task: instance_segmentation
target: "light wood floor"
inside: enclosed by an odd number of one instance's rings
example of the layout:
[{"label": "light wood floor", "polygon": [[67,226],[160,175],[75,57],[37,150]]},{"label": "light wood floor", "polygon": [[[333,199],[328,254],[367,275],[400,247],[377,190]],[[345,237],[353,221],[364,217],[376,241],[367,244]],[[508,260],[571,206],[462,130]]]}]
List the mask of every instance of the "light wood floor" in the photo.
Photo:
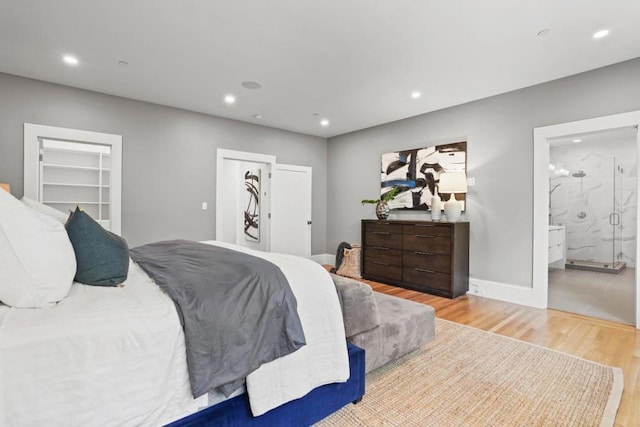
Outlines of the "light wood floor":
[{"label": "light wood floor", "polygon": [[376,291],[430,305],[436,310],[436,316],[445,319],[550,348],[600,363],[620,367],[624,372],[624,391],[621,404],[616,419],[616,426],[640,426],[640,331],[630,326],[550,309],[537,309],[476,296],[468,295],[452,300],[369,281],[365,281]]}]

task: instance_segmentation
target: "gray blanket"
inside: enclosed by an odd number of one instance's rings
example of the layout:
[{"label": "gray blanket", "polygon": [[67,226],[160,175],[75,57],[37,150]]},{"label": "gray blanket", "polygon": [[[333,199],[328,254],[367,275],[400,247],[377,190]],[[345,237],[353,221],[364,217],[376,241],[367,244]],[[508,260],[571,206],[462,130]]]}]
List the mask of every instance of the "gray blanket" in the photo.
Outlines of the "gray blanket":
[{"label": "gray blanket", "polygon": [[172,298],[177,307],[185,334],[188,365],[192,391],[195,398],[217,388],[227,396],[240,386],[248,375],[262,364],[291,353],[306,344],[305,338],[297,312],[297,302],[284,275],[277,266],[265,260],[233,250],[191,241],[173,240],[144,245],[130,250],[131,257]]}]

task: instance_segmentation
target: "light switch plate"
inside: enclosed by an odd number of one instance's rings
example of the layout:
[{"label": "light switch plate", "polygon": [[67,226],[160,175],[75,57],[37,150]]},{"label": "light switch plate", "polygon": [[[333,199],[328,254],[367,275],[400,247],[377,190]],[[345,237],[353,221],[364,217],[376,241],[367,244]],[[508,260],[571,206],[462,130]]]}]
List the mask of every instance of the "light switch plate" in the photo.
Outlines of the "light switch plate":
[{"label": "light switch plate", "polygon": [[475,184],[475,178],[467,178],[467,186],[474,186]]},{"label": "light switch plate", "polygon": [[208,209],[208,203],[206,202],[202,202],[202,210],[205,211]]}]

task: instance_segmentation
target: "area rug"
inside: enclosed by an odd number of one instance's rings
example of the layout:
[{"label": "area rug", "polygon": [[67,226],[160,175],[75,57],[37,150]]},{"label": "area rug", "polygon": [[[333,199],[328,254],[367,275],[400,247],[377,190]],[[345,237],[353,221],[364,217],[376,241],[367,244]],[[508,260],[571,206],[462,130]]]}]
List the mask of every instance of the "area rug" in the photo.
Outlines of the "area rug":
[{"label": "area rug", "polygon": [[349,405],[318,424],[323,427],[346,426],[435,426],[439,427],[482,426],[613,426],[623,389],[622,372],[620,368],[602,365],[566,354],[513,339],[436,318],[436,340],[419,350],[367,375],[366,395],[360,403]]}]

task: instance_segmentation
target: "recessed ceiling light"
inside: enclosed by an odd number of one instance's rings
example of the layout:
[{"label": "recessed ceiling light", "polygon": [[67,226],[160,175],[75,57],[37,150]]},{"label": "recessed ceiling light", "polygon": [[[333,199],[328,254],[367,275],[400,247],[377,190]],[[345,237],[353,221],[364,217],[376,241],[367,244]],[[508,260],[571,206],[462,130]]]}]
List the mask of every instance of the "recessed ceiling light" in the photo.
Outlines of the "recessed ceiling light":
[{"label": "recessed ceiling light", "polygon": [[421,97],[421,93],[417,91],[415,91],[411,93],[411,97],[415,99],[419,98]]},{"label": "recessed ceiling light", "polygon": [[255,90],[259,89],[263,86],[259,83],[254,81],[243,81],[242,83],[241,81],[241,86],[246,89]]},{"label": "recessed ceiling light", "polygon": [[66,64],[71,65],[77,65],[79,64],[79,60],[74,56],[70,55],[65,55],[64,57],[63,55],[63,60]]},{"label": "recessed ceiling light", "polygon": [[229,95],[225,95],[224,100],[225,103],[230,104],[234,104],[236,101],[236,99],[234,95],[228,94]]},{"label": "recessed ceiling light", "polygon": [[582,142],[582,140],[580,139],[575,139],[571,142],[578,143]]},{"label": "recessed ceiling light", "polygon": [[329,122],[330,123],[328,119],[322,119],[320,122],[321,126],[325,127],[329,126]]},{"label": "recessed ceiling light", "polygon": [[253,118],[258,120],[263,118],[264,117],[260,114],[255,114],[254,113]]},{"label": "recessed ceiling light", "polygon": [[605,29],[598,31],[593,34],[593,38],[596,39],[600,39],[605,37],[609,34],[609,30]]},{"label": "recessed ceiling light", "polygon": [[540,30],[537,34],[537,36],[543,37],[548,35],[549,34],[551,30],[547,28]]}]

